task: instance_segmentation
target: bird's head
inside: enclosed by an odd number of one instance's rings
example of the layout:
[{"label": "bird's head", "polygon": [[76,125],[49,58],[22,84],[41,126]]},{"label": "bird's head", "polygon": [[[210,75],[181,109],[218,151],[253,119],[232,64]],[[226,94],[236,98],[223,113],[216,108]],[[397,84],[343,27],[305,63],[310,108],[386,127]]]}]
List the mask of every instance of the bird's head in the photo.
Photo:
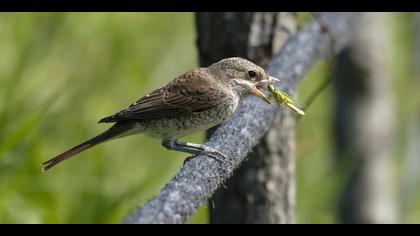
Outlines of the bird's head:
[{"label": "bird's head", "polygon": [[267,75],[264,69],[245,59],[237,57],[230,58],[224,59],[212,65],[208,68],[220,79],[220,81],[224,83],[234,91],[239,97],[244,98],[250,95],[256,96],[262,99],[268,103],[272,103],[270,101],[259,89],[263,88],[267,83],[275,83],[280,81],[273,77]]}]

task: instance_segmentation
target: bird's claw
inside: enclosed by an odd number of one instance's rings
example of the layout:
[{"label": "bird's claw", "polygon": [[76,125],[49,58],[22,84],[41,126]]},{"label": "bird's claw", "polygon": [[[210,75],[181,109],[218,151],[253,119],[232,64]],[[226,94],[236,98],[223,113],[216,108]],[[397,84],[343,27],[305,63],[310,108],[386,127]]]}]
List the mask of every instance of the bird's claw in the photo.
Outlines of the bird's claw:
[{"label": "bird's claw", "polygon": [[215,160],[220,164],[224,166],[226,166],[229,164],[224,160],[229,160],[229,157],[225,154],[221,152],[211,148],[207,147],[202,151],[209,157]]},{"label": "bird's claw", "polygon": [[228,166],[228,163],[224,160],[228,160],[229,158],[227,155],[221,152],[211,148],[207,147],[205,147],[200,153],[189,157],[184,160],[183,164],[185,165],[187,162],[196,157],[200,154],[202,154],[206,155],[216,161],[221,165],[224,166]]}]

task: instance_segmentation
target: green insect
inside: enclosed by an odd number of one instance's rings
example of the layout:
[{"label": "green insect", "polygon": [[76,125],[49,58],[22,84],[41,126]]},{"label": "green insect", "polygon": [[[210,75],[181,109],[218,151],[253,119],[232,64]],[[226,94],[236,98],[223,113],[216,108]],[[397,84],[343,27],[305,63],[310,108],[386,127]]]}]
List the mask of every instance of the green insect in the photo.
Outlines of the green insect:
[{"label": "green insect", "polygon": [[278,105],[285,105],[297,113],[303,116],[305,113],[303,110],[304,105],[290,97],[284,92],[281,91],[275,88],[273,88],[275,87],[271,84],[268,85],[268,90],[270,91]]}]

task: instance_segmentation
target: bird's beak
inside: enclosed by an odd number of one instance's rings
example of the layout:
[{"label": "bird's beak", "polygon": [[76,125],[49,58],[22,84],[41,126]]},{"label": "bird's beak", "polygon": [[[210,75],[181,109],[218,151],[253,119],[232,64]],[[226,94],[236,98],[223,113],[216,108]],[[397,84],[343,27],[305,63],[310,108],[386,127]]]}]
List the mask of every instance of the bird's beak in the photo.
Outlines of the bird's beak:
[{"label": "bird's beak", "polygon": [[279,83],[280,81],[280,80],[274,77],[268,76],[267,75],[267,79],[262,80],[258,82],[255,84],[257,88],[262,88],[264,85],[265,84]]},{"label": "bird's beak", "polygon": [[266,97],[262,92],[258,90],[258,88],[254,85],[252,90],[251,91],[252,94],[262,99],[266,102],[270,104],[271,104],[271,100]]},{"label": "bird's beak", "polygon": [[270,76],[269,75],[267,80],[260,81],[266,83],[279,83],[280,81],[280,80],[274,77]]},{"label": "bird's beak", "polygon": [[251,92],[254,95],[262,99],[266,102],[270,104],[271,104],[271,100],[266,97],[259,89],[260,88],[261,88],[265,85],[263,84],[272,83],[276,83],[280,82],[280,80],[276,78],[269,76],[267,76],[267,79],[263,80],[260,81],[255,84]]}]

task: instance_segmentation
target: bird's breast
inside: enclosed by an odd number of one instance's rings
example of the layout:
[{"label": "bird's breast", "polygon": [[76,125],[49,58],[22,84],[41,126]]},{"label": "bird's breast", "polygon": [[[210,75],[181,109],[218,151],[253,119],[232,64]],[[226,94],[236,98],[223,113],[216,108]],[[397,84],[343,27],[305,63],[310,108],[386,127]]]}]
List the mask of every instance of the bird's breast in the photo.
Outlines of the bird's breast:
[{"label": "bird's breast", "polygon": [[146,121],[142,121],[141,125],[146,128],[145,133],[146,135],[158,138],[179,137],[185,136],[199,131],[208,129],[224,122],[230,119],[238,106],[239,100],[236,96],[230,96],[222,103],[212,108],[205,111],[192,113],[183,116],[171,118],[164,118]]}]

